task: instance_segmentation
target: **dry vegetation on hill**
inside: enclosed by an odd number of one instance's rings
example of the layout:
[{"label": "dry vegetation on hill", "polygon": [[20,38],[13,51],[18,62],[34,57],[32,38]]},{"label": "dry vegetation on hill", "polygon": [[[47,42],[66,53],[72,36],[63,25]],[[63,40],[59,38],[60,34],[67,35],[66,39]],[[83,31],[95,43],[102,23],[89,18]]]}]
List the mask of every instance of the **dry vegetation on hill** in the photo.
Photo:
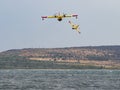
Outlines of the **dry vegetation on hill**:
[{"label": "dry vegetation on hill", "polygon": [[18,49],[12,50],[10,50],[3,52],[0,53],[0,56],[17,56],[24,57],[30,60],[45,61],[50,61],[58,63],[56,64],[61,64],[66,63],[80,65],[88,65],[101,66],[109,68],[112,67],[120,67],[120,46],[98,46],[94,47],[88,46],[90,47],[78,47],[62,48],[34,48],[24,49],[16,50]]}]

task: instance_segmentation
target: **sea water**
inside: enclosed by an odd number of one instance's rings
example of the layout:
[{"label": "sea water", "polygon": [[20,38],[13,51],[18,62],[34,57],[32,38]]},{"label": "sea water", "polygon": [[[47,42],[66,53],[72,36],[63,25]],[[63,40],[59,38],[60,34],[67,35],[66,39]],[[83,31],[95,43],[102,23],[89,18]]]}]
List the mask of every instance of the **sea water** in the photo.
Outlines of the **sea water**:
[{"label": "sea water", "polygon": [[10,69],[5,70],[0,70],[0,90],[120,90],[120,70],[85,70],[67,69],[63,70],[59,69],[23,69]]}]

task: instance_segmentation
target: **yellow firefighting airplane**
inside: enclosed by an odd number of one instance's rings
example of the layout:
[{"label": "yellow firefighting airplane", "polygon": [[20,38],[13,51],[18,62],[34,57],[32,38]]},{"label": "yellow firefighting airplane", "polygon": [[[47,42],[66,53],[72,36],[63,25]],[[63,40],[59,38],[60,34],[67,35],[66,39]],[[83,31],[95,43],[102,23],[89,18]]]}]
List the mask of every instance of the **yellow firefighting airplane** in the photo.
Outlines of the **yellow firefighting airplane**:
[{"label": "yellow firefighting airplane", "polygon": [[80,35],[80,32],[79,25],[73,24],[70,20],[69,22],[71,25],[73,30],[76,30]]},{"label": "yellow firefighting airplane", "polygon": [[44,20],[46,18],[57,18],[58,21],[62,21],[63,18],[72,17],[76,17],[77,20],[78,15],[69,15],[63,14],[57,13],[59,14],[56,14],[52,16],[41,16],[42,20]]}]

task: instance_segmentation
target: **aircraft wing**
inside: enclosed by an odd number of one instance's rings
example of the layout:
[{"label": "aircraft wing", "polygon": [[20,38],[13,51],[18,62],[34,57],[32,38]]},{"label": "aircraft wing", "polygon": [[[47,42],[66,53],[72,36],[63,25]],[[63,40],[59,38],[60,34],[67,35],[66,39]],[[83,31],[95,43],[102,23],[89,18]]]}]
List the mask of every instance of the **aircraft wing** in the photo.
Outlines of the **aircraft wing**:
[{"label": "aircraft wing", "polygon": [[42,16],[43,17],[41,17],[43,21],[45,18],[58,18],[55,16]]},{"label": "aircraft wing", "polygon": [[47,16],[47,18],[57,18],[57,16]]},{"label": "aircraft wing", "polygon": [[77,30],[80,35],[80,29],[78,28],[77,27],[76,32]]},{"label": "aircraft wing", "polygon": [[72,17],[72,15],[64,15],[62,16],[63,18],[68,17]]},{"label": "aircraft wing", "polygon": [[66,17],[76,17],[76,20],[78,15],[64,15],[61,17],[65,18]]}]

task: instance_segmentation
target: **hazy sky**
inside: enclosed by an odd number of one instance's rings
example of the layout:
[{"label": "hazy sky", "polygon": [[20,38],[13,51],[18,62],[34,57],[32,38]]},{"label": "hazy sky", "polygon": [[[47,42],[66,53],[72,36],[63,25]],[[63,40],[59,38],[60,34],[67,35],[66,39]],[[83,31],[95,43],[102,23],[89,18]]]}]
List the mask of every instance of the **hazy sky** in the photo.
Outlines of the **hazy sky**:
[{"label": "hazy sky", "polygon": [[[120,0],[0,0],[0,51],[2,51],[12,49],[33,48],[49,48],[64,47],[88,46],[115,45],[120,45]],[[41,20],[41,16],[52,15],[59,12],[69,14],[79,14],[78,19],[72,18],[68,18],[62,20],[64,21],[59,22],[55,19],[46,19],[43,21]],[[81,32],[81,34],[79,34],[75,31],[72,30],[71,27],[68,22],[70,19],[73,23],[81,25],[80,26]]]}]

